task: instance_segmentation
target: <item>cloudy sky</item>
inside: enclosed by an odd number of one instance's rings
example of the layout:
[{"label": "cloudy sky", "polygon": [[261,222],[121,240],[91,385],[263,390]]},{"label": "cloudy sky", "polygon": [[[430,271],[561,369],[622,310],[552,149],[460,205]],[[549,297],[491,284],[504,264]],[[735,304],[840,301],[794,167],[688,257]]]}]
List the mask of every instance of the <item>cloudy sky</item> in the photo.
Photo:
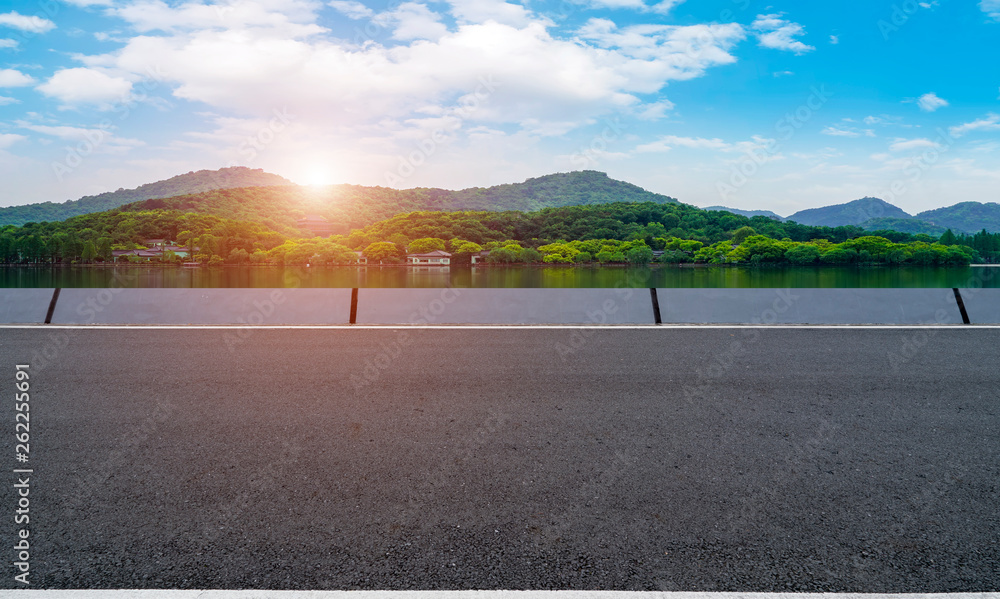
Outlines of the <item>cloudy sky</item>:
[{"label": "cloudy sky", "polygon": [[348,183],[405,188],[423,186],[459,188],[514,182],[554,172],[594,169],[692,204],[775,210],[778,214],[870,196],[881,197],[912,213],[969,200],[1000,201],[1000,0],[794,2],[790,0],[264,0],[6,0],[0,3],[0,206],[67,199],[146,183],[193,170],[239,165],[265,169],[303,184]]}]

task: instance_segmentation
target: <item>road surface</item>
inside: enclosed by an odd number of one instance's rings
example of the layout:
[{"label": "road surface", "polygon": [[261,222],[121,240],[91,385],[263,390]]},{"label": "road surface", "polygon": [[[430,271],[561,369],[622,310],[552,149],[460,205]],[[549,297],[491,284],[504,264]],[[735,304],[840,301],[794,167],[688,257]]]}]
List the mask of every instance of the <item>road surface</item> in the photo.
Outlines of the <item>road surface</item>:
[{"label": "road surface", "polygon": [[[530,589],[936,592],[997,590],[1000,585],[1000,379],[996,362],[1000,329],[550,329],[100,330],[0,329],[0,385],[13,391],[15,364],[31,362],[30,527],[32,588]],[[26,467],[14,461],[14,407],[7,403],[2,450],[9,468]],[[17,499],[12,473],[0,496],[0,510],[13,514]],[[4,516],[3,546],[13,546],[19,526]],[[1,586],[13,587],[13,565]]]}]

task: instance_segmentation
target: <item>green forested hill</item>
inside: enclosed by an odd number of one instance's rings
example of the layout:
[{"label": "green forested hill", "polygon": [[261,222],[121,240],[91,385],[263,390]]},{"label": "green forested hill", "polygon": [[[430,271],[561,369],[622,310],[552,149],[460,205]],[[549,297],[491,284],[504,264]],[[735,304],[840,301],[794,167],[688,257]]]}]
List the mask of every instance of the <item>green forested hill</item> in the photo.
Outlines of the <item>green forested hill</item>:
[{"label": "green forested hill", "polygon": [[935,225],[918,218],[874,218],[864,222],[860,226],[866,230],[870,231],[891,230],[905,233],[916,234],[926,234],[934,237],[938,237],[946,231],[946,228]]},{"label": "green forested hill", "polygon": [[231,167],[217,170],[201,170],[180,175],[164,180],[143,185],[133,189],[124,189],[60,203],[48,202],[0,208],[0,226],[8,224],[20,225],[30,222],[46,222],[61,221],[74,216],[110,210],[126,204],[151,198],[162,198],[209,191],[217,189],[262,186],[295,185],[283,177],[255,169],[244,167]]},{"label": "green forested hill", "polygon": [[676,199],[647,191],[637,186],[610,178],[605,174],[592,170],[543,176],[520,183],[453,191],[431,188],[397,189],[351,185],[335,185],[323,187],[262,187],[246,189],[223,189],[171,198],[147,200],[126,206],[123,210],[138,211],[161,209],[206,213],[232,219],[258,222],[278,231],[293,234],[297,229],[295,221],[308,214],[318,214],[343,227],[358,228],[404,213],[415,211],[531,211],[547,208],[575,205],[592,205],[619,202],[652,202],[658,204],[678,204]]},{"label": "green forested hill", "polygon": [[725,211],[751,218],[757,216],[762,216],[774,219],[780,221],[784,221],[785,219],[773,211],[765,210],[746,210],[726,207],[724,206],[711,206],[703,208],[706,210],[717,211]]},{"label": "green forested hill", "polygon": [[867,197],[843,204],[828,206],[800,211],[793,214],[786,219],[802,224],[814,226],[827,226],[832,227],[852,225],[859,225],[872,219],[881,218],[908,219],[912,216],[894,205],[877,198]]},{"label": "green forested hill", "polygon": [[990,232],[1000,232],[1000,203],[983,203],[970,201],[956,204],[952,206],[918,213],[917,218],[946,229],[951,229],[955,232],[975,233],[985,229]]},{"label": "green forested hill", "polygon": [[[973,237],[946,234],[939,245],[929,236],[882,231],[870,233],[859,227],[814,227],[762,217],[749,218],[722,211],[707,211],[680,203],[620,202],[596,205],[552,207],[532,212],[506,211],[417,211],[399,215],[328,239],[308,236],[297,230],[288,235],[255,221],[229,219],[218,215],[174,210],[116,210],[73,217],[65,221],[0,227],[0,263],[29,263],[110,261],[114,249],[131,249],[151,238],[168,239],[195,248],[195,260],[211,263],[306,263],[319,253],[321,263],[354,261],[354,251],[388,251],[397,262],[414,243],[434,242],[453,251],[460,247],[499,249],[495,260],[519,262],[650,262],[653,250],[666,250],[661,262],[840,264],[966,264],[973,259],[995,261],[1000,255],[1000,234],[981,233]],[[968,251],[948,246],[963,245]]]}]

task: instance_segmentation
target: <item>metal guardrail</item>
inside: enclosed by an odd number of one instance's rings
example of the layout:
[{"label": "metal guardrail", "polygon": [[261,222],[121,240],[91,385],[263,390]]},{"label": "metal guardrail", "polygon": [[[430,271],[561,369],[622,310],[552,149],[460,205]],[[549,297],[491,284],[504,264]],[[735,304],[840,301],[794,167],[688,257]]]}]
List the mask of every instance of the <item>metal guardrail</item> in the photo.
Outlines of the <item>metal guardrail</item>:
[{"label": "metal guardrail", "polygon": [[862,324],[943,325],[1000,324],[1000,289],[648,289],[648,295],[641,289],[462,289],[456,288],[362,289],[67,289],[0,289],[0,324],[84,325],[89,324],[229,324],[238,326],[331,324],[388,325],[457,324],[579,324],[583,325],[736,324]]}]

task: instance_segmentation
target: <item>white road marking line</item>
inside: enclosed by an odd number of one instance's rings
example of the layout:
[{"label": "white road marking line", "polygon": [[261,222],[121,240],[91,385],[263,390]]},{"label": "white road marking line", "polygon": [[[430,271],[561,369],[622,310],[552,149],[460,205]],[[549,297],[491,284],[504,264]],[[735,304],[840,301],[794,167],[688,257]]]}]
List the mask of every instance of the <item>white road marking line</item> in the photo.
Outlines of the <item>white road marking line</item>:
[{"label": "white road marking line", "polygon": [[810,329],[869,330],[944,329],[959,330],[982,329],[1000,329],[1000,324],[966,325],[962,324],[940,325],[903,324],[899,325],[885,324],[793,324],[771,325],[737,324],[688,324],[598,325],[576,324],[546,325],[516,324],[506,325],[478,325],[456,324],[432,325],[412,325],[404,323],[374,325],[347,324],[329,325],[264,325],[230,324],[179,325],[171,324],[98,324],[76,325],[40,324],[1,324],[0,329],[35,329],[44,330],[67,329],[96,330],[153,330],[157,329],[198,330],[255,329],[291,330],[374,329],[411,329],[456,330],[460,329],[477,330],[552,329],[639,330],[720,329]]},{"label": "white road marking line", "polygon": [[439,591],[300,591],[242,590],[238,591],[220,590],[44,590],[15,591],[0,592],[3,597],[37,597],[41,599],[294,599],[583,599],[1000,599],[1000,592],[945,593],[775,593],[753,592],[680,592],[602,591],[509,591],[505,590]]}]

